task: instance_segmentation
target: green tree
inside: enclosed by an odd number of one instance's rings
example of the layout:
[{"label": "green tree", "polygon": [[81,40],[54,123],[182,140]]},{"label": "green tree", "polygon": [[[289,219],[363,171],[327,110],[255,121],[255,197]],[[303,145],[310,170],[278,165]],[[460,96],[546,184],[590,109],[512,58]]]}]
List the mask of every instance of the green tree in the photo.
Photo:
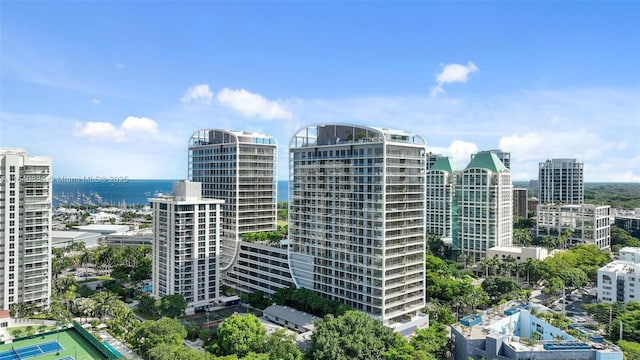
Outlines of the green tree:
[{"label": "green tree", "polygon": [[520,284],[511,278],[498,276],[494,276],[486,279],[481,285],[482,289],[486,292],[489,298],[495,302],[497,302],[502,299],[507,299],[517,292],[521,290],[522,288]]},{"label": "green tree", "polygon": [[542,290],[542,293],[548,295],[552,295],[556,296],[562,293],[564,288],[565,288],[565,284],[563,280],[559,277],[557,276],[550,279],[546,282],[545,286]]},{"label": "green tree", "polygon": [[316,322],[314,331],[311,337],[312,343],[311,347],[305,356],[309,359],[320,360],[342,360],[365,359],[371,360],[384,359],[383,354],[396,343],[396,337],[392,330],[386,327],[379,321],[373,319],[364,313],[357,311],[348,311],[344,314],[337,317],[330,315]]},{"label": "green tree", "polygon": [[640,302],[631,302],[626,305],[625,309],[612,323],[609,330],[610,338],[614,341],[620,340],[620,327],[622,322],[622,339],[628,341],[632,341],[640,344]]},{"label": "green tree", "polygon": [[447,329],[444,324],[437,322],[433,322],[429,327],[417,330],[412,338],[411,337],[410,343],[416,350],[420,350],[426,353],[434,355],[438,359],[444,359],[448,358],[447,352],[450,347],[450,342]]},{"label": "green tree", "polygon": [[628,359],[640,359],[640,343],[636,342],[628,341],[624,340],[620,340],[616,343],[622,350],[627,360]]},{"label": "green tree", "polygon": [[295,344],[296,337],[292,334],[287,334],[286,329],[279,329],[267,336],[265,348],[269,355],[269,360],[302,360],[302,353]]},{"label": "green tree", "polygon": [[216,335],[216,342],[213,347],[214,351],[217,355],[228,355],[235,354],[239,356],[245,356],[251,352],[261,353],[264,347],[266,336],[266,331],[259,319],[252,314],[234,314],[223,321],[218,327]]},{"label": "green tree", "polygon": [[178,320],[167,318],[161,318],[160,320],[154,321],[145,321],[137,324],[129,336],[129,341],[135,351],[139,353],[142,357],[148,358],[151,350],[160,344],[164,344],[170,347],[177,347],[182,345],[187,333],[183,326]]},{"label": "green tree", "polygon": [[184,298],[181,294],[176,294],[172,295],[168,295],[163,297],[160,304],[162,316],[166,317],[175,318],[183,316],[186,308],[186,302]]}]

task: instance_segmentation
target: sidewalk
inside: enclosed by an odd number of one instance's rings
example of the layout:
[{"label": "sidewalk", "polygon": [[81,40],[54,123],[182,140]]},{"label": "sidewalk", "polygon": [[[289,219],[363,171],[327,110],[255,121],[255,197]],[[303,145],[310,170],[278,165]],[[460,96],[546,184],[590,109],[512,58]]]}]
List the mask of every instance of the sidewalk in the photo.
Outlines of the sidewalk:
[{"label": "sidewalk", "polygon": [[127,359],[136,360],[142,360],[142,358],[136,354],[118,340],[111,335],[105,330],[101,330],[97,333],[99,333],[101,339],[107,342]]}]

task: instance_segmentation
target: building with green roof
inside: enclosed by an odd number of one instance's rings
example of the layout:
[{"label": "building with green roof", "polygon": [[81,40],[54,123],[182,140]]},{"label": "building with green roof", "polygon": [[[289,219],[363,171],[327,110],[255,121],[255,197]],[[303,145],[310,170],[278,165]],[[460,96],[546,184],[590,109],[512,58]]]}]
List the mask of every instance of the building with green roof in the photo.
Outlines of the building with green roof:
[{"label": "building with green roof", "polygon": [[452,159],[441,155],[428,170],[426,177],[426,197],[428,200],[426,203],[426,220],[425,224],[427,233],[441,236],[445,241],[450,239],[454,248],[458,247],[454,237],[455,219],[456,214],[454,205],[455,185],[455,178],[454,167],[452,163]]},{"label": "building with green roof", "polygon": [[511,246],[513,225],[512,200],[513,194],[510,170],[503,164],[495,153],[491,151],[484,151],[476,154],[464,170],[462,170],[456,180],[457,222],[457,242],[462,254],[477,261],[485,257],[488,249],[495,246]]}]

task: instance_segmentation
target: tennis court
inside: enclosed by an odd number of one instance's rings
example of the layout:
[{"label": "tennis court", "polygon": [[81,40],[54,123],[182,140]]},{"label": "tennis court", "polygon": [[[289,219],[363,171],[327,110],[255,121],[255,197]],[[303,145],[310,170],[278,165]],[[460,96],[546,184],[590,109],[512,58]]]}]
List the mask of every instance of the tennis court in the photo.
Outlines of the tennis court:
[{"label": "tennis court", "polygon": [[0,360],[14,360],[25,359],[37,356],[44,354],[56,352],[64,349],[57,341],[52,341],[50,342],[43,343],[36,345],[25,346],[18,348],[14,347],[10,350],[6,351],[0,353]]},{"label": "tennis court", "polygon": [[28,339],[19,340],[9,344],[4,344],[0,345],[0,360],[18,360],[22,359],[35,360],[59,360],[63,359],[76,360],[102,360],[107,358],[74,330],[70,329],[57,333],[53,333],[43,336],[34,336]]}]

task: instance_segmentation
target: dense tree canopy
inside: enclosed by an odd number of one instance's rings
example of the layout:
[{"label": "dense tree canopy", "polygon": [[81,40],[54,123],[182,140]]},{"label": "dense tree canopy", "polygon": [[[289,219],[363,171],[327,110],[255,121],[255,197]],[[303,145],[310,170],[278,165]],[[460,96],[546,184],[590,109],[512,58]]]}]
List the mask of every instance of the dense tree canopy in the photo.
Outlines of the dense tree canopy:
[{"label": "dense tree canopy", "polygon": [[216,335],[216,341],[213,347],[214,353],[218,355],[232,355],[245,356],[251,352],[259,353],[263,352],[266,339],[266,331],[263,325],[258,318],[251,314],[234,314],[223,321],[219,326]]},{"label": "dense tree canopy", "polygon": [[273,295],[273,299],[276,304],[291,307],[295,309],[309,313],[319,317],[323,317],[328,314],[341,315],[351,308],[337,301],[331,300],[321,297],[311,290],[304,288],[294,289],[296,288],[284,288],[279,290]]},{"label": "dense tree canopy", "polygon": [[323,319],[316,322],[316,326],[312,336],[312,346],[306,355],[307,359],[320,360],[354,360],[358,359],[367,360],[384,359],[383,354],[396,343],[396,335],[391,329],[386,327],[379,321],[374,320],[365,313],[357,311],[348,311],[339,317],[328,315]]},{"label": "dense tree canopy", "polygon": [[178,320],[167,318],[163,318],[156,321],[146,321],[138,323],[129,336],[129,342],[135,351],[143,357],[149,358],[152,349],[159,345],[164,345],[172,348],[181,347],[187,333],[183,325]]}]

